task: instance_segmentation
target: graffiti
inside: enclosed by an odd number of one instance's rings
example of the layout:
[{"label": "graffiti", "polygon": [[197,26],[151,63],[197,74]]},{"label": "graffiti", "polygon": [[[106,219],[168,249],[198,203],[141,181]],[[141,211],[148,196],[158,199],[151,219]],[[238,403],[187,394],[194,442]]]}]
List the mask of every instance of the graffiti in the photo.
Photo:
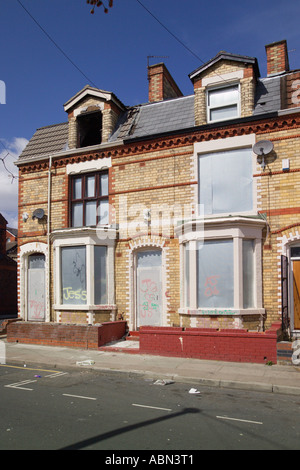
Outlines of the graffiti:
[{"label": "graffiti", "polygon": [[153,317],[155,313],[159,313],[158,292],[158,287],[156,282],[151,279],[145,279],[141,280],[139,289],[140,291],[140,315],[143,319],[147,318],[149,319]]},{"label": "graffiti", "polygon": [[39,301],[35,300],[29,300],[29,304],[30,316],[31,319],[44,319],[45,313],[45,307],[44,302]]},{"label": "graffiti", "polygon": [[210,297],[213,295],[218,295],[219,293],[219,292],[216,286],[217,286],[219,276],[215,275],[213,275],[206,278],[205,285],[204,284],[205,290],[204,294],[206,297]]},{"label": "graffiti", "polygon": [[87,293],[85,290],[79,289],[75,291],[74,291],[72,287],[65,287],[67,288],[63,288],[63,299],[67,301],[70,300],[75,300],[86,301],[87,299]]},{"label": "graffiti", "polygon": [[299,365],[300,363],[300,340],[297,340],[292,343],[293,354],[292,355],[292,361],[294,365]]}]

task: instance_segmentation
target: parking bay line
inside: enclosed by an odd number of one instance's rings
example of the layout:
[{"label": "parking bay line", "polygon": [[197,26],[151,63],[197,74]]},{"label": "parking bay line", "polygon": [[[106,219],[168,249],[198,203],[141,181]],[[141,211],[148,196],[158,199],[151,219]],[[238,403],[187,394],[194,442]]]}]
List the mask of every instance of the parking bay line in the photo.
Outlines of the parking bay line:
[{"label": "parking bay line", "polygon": [[90,400],[97,400],[97,398],[82,396],[75,395],[71,394],[63,394],[63,396],[73,397],[74,398],[78,398]]},{"label": "parking bay line", "polygon": [[220,416],[216,416],[216,418],[220,419],[236,421],[243,422],[247,423],[254,424],[262,425],[264,423],[260,422],[254,421],[242,419],[228,417]]},{"label": "parking bay line", "polygon": [[159,410],[168,411],[173,411],[170,409],[166,408],[156,407],[148,405],[134,404],[131,405],[133,406],[147,408]]}]

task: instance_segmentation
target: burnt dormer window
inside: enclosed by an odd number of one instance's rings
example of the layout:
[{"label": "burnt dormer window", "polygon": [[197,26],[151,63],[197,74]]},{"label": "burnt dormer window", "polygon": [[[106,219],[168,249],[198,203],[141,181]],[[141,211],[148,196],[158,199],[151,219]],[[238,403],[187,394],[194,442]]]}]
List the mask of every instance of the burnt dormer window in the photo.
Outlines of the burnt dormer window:
[{"label": "burnt dormer window", "polygon": [[85,147],[100,144],[102,140],[102,113],[98,111],[91,112],[84,114],[82,114],[77,117],[78,127],[78,147]]}]

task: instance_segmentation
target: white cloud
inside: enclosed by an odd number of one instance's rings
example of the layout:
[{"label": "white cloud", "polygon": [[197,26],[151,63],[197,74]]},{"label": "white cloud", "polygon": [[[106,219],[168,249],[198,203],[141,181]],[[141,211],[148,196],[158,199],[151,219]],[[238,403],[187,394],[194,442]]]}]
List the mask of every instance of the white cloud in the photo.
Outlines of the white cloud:
[{"label": "white cloud", "polygon": [[0,138],[0,212],[6,219],[9,227],[17,228],[18,200],[18,172],[17,168],[14,164],[20,154],[27,144],[28,140],[24,138],[17,137],[9,141]]}]

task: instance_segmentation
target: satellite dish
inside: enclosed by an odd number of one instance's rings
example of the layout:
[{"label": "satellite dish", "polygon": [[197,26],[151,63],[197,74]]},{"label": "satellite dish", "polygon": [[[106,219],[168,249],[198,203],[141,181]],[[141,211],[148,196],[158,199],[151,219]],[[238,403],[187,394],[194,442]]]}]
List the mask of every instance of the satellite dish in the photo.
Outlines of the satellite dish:
[{"label": "satellite dish", "polygon": [[32,219],[39,219],[39,220],[43,218],[45,213],[43,209],[39,208],[40,209],[37,209],[33,212]]},{"label": "satellite dish", "polygon": [[263,170],[265,169],[265,159],[264,157],[272,152],[273,148],[274,147],[272,142],[270,141],[265,140],[261,140],[254,145],[253,148],[254,153],[258,156],[257,160],[260,165],[261,165]]}]

